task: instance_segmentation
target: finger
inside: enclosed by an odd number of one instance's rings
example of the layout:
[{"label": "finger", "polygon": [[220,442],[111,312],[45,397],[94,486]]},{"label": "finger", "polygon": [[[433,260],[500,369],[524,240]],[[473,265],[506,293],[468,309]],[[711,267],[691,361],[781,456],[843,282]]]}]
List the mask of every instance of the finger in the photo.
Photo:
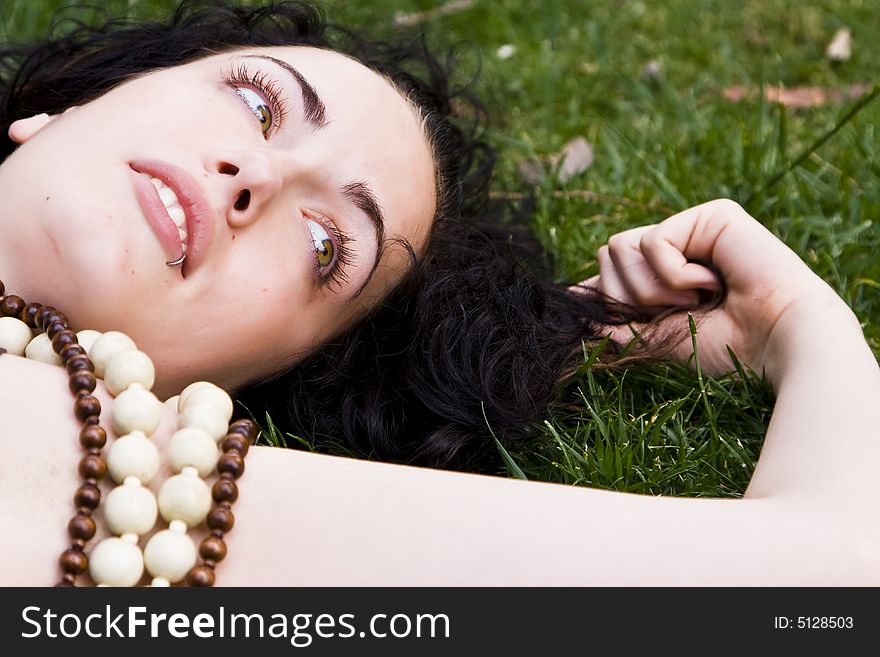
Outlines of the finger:
[{"label": "finger", "polygon": [[576,292],[582,292],[587,288],[601,291],[601,279],[600,275],[596,275],[569,287],[569,289]]},{"label": "finger", "polygon": [[[718,200],[690,208],[669,218],[641,237],[640,250],[663,283],[674,289],[719,289],[720,285],[713,272],[691,260],[716,261],[713,257],[718,240],[734,221],[740,222],[748,216],[742,208],[732,201]],[[727,275],[722,266],[722,274]]]},{"label": "finger", "polygon": [[631,304],[631,299],[617,271],[614,263],[610,255],[609,248],[606,244],[597,251],[597,258],[600,269],[600,275],[601,291],[610,297],[624,303]]},{"label": "finger", "polygon": [[619,278],[630,296],[638,305],[659,307],[668,306],[683,306],[695,304],[699,300],[695,291],[673,289],[664,284],[642,254],[640,247],[642,237],[655,228],[649,226],[642,229],[619,234],[609,241],[609,252]]},{"label": "finger", "polygon": [[640,254],[638,260],[634,260],[623,266],[617,266],[616,270],[621,280],[631,297],[639,304],[643,306],[687,306],[697,304],[699,300],[698,292],[690,290],[677,290],[669,288],[658,277],[648,262]]}]

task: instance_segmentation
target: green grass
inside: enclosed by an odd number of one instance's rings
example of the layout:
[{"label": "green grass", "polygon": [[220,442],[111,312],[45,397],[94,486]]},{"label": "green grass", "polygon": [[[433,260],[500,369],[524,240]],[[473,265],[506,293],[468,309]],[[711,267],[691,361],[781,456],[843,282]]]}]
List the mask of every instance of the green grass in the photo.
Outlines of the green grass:
[{"label": "green grass", "polygon": [[[802,256],[856,310],[876,355],[880,349],[880,258],[880,235],[875,218],[880,210],[880,168],[874,155],[880,147],[880,101],[865,106],[817,150],[815,144],[838,125],[854,101],[795,111],[759,100],[731,103],[721,93],[729,85],[813,85],[835,88],[880,82],[880,61],[873,46],[880,29],[880,0],[770,0],[736,3],[723,0],[617,1],[476,0],[473,7],[426,22],[431,41],[441,47],[455,46],[463,58],[462,81],[480,71],[475,87],[488,103],[495,121],[489,135],[501,152],[496,192],[528,192],[516,173],[522,159],[556,153],[570,138],[583,134],[595,148],[595,162],[589,170],[555,191],[551,182],[539,190],[535,226],[543,242],[557,256],[559,281],[578,281],[596,272],[595,251],[614,232],[663,219],[665,213],[720,196],[736,199]],[[760,450],[773,399],[766,385],[748,374],[701,380],[683,365],[671,364],[618,372],[583,370],[566,397],[535,430],[535,438],[505,451],[506,475],[643,493],[700,496],[737,496],[743,493]],[[391,0],[357,3],[335,0],[324,3],[334,21],[367,27],[377,35],[392,29],[395,13],[427,10],[440,2]],[[53,7],[86,2],[0,0],[10,11],[0,12],[0,32],[21,39],[45,33]],[[854,33],[852,60],[834,65],[822,55],[835,30],[846,24]],[[147,18],[174,4],[168,0],[119,0],[105,3],[112,11]],[[660,78],[642,79],[641,70],[652,59],[663,65]],[[298,440],[280,435],[267,424],[266,440],[294,445]],[[504,43],[516,46],[515,55],[503,60],[495,54]],[[72,13],[89,21],[92,10],[75,8]],[[577,198],[576,190],[592,191],[593,198]]]}]

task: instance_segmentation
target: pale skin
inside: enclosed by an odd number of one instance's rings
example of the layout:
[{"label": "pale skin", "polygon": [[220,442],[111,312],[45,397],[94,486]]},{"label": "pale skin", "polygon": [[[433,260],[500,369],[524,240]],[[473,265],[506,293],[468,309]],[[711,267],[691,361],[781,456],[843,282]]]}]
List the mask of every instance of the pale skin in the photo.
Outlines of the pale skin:
[{"label": "pale skin", "polygon": [[[715,373],[729,368],[725,346],[729,344],[749,367],[766,372],[778,399],[757,468],[743,500],[715,500],[651,497],[406,467],[258,447],[249,452],[227,558],[218,569],[218,585],[880,585],[880,493],[875,480],[875,465],[880,455],[877,402],[880,397],[880,371],[851,309],[789,249],[732,201],[714,201],[683,212],[657,225],[620,234],[599,252],[600,274],[586,283],[626,300],[661,306],[714,284],[706,269],[686,261],[699,257],[715,263],[730,287],[726,302],[701,322],[699,338],[704,367]],[[64,528],[71,513],[70,496],[76,486],[77,424],[70,413],[45,411],[70,406],[63,371],[5,355],[0,361],[0,395],[4,409],[4,437],[17,441],[0,462],[1,523],[15,539],[5,542],[4,584],[50,584],[58,577],[53,564],[66,544]],[[164,444],[174,427],[173,410],[168,409],[156,441]],[[665,321],[683,322],[680,313]],[[105,411],[111,400],[102,390]],[[676,355],[687,355],[684,343]]]},{"label": "pale skin", "polygon": [[[704,367],[714,373],[728,369],[727,344],[751,369],[766,372],[778,398],[757,468],[743,500],[659,498],[415,468],[261,447],[249,451],[226,560],[218,568],[218,585],[406,585],[629,584],[880,585],[880,490],[873,481],[879,454],[880,372],[851,309],[794,254],[733,202],[714,200],[651,226],[616,235],[599,253],[600,275],[584,282],[624,301],[659,307],[690,303],[696,290],[716,285],[708,270],[687,260],[708,259],[718,267],[730,288],[725,304],[700,321],[699,341]],[[181,67],[170,77],[145,77],[62,117],[36,117],[15,123],[9,133],[23,146],[0,169],[0,193],[28,212],[0,215],[6,234],[21,238],[0,248],[0,275],[11,290],[59,306],[82,328],[108,329],[107,300],[130,304],[133,337],[158,361],[163,398],[194,377],[211,378],[233,388],[246,377],[242,368],[290,363],[310,347],[341,332],[401,276],[406,259],[383,259],[369,287],[353,306],[315,287],[302,273],[309,271],[306,228],[296,223],[296,255],[283,248],[291,234],[289,207],[337,206],[318,183],[338,169],[341,182],[368,179],[385,211],[387,233],[422,248],[434,210],[431,158],[417,117],[384,80],[331,52],[299,48],[271,52],[303,71],[326,103],[330,128],[265,141],[238,97],[216,81],[217,67],[228,55]],[[0,400],[7,448],[0,462],[0,525],[12,540],[4,540],[2,584],[49,585],[58,580],[57,557],[65,549],[80,450],[65,373],[57,368],[7,355],[0,358]],[[125,185],[96,186],[90,175],[115,176],[113,165],[130,156],[119,144],[182,164],[199,180],[215,211],[214,245],[198,273],[180,283],[165,265],[166,255],[142,224],[114,218],[117,206],[138,210]],[[109,110],[164,102],[169,88],[174,109],[198,90],[200,122],[181,132],[137,114],[119,125],[122,132],[97,143],[93,163],[69,173],[40,168],[60,144],[75,154],[82,134],[92,134]],[[349,285],[363,281],[376,247],[362,216],[338,218],[362,245]],[[267,290],[249,299],[258,318],[246,318],[261,331],[238,351],[228,341],[242,331],[235,295],[249,294],[257,283]],[[63,263],[46,258],[34,269],[43,234],[65,229],[69,220],[75,229]],[[173,312],[179,323],[171,327],[124,294],[132,286]],[[360,110],[378,118],[362,136],[358,116],[346,123],[346,96],[357,85]],[[116,243],[132,245],[137,275],[120,282]],[[169,407],[155,439],[162,449],[175,427],[175,412]],[[195,331],[215,348],[190,353],[185,338]],[[233,206],[245,186],[254,193],[245,212]],[[279,333],[278,325],[309,318],[302,331]],[[99,384],[105,428],[113,400]],[[96,263],[88,258],[97,240],[109,255]],[[223,174],[223,164],[235,163],[240,175]],[[215,146],[219,129],[229,136],[221,150]],[[278,267],[257,267],[266,258],[277,257]],[[212,317],[207,330],[193,308]],[[629,330],[614,329],[614,338],[626,342]],[[689,339],[673,355],[687,358]],[[47,188],[58,205],[41,202]],[[275,281],[279,266],[288,277]],[[681,313],[664,321],[684,322]]]}]

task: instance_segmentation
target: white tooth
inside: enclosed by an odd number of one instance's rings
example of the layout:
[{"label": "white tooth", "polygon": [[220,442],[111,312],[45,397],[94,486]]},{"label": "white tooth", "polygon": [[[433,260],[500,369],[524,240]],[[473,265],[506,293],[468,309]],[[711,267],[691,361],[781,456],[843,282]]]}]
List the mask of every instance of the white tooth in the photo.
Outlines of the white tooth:
[{"label": "white tooth", "polygon": [[184,255],[187,251],[187,245],[184,241],[181,246],[182,250],[182,252]]},{"label": "white tooth", "polygon": [[187,239],[188,235],[187,231],[182,228],[178,228],[179,237],[181,241],[181,242],[185,242]]},{"label": "white tooth", "polygon": [[173,205],[166,208],[169,215],[173,221],[179,228],[183,228],[185,224],[185,214],[182,208],[178,205]]},{"label": "white tooth", "polygon": [[150,181],[157,190],[161,189],[164,185],[160,179],[156,178],[151,176]]},{"label": "white tooth", "polygon": [[170,206],[176,203],[178,199],[175,193],[169,188],[164,186],[158,190],[159,196],[162,201],[166,206]]}]

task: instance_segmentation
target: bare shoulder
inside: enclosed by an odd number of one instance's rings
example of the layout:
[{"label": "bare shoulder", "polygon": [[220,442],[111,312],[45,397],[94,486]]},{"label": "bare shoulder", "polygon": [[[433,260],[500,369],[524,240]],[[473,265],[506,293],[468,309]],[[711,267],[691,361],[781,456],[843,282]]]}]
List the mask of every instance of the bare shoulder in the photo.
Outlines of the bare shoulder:
[{"label": "bare shoulder", "polygon": [[59,416],[70,417],[70,421],[75,421],[72,412],[72,396],[67,387],[67,374],[63,368],[3,353],[0,357],[0,407],[4,412],[4,416],[14,421],[15,417],[26,418],[32,422],[37,416],[56,415],[51,409],[56,409]]},{"label": "bare shoulder", "polygon": [[[5,502],[0,518],[17,539],[4,545],[5,570],[0,585],[51,585],[58,577],[57,558],[70,543],[65,529],[70,518],[76,511],[73,505],[73,493],[82,482],[78,472],[78,464],[84,453],[78,439],[82,424],[74,415],[74,397],[68,387],[68,374],[63,368],[5,354],[0,357],[0,411],[5,422],[0,434],[5,456],[0,462],[0,496]],[[102,402],[101,423],[111,441],[115,438],[110,419],[113,399],[99,379],[94,395]],[[174,428],[175,414],[166,407],[162,425],[154,438],[165,440]],[[105,494],[113,483],[108,478],[99,483]],[[97,541],[104,529],[99,522]]]},{"label": "bare shoulder", "polygon": [[[68,375],[65,368],[6,354],[0,356],[0,410],[14,426],[24,421],[29,434],[33,436],[47,432],[65,431],[64,435],[70,435],[71,431],[78,433],[80,425],[74,414],[74,396],[68,388]],[[102,423],[112,399],[100,379],[93,393],[102,404]]]},{"label": "bare shoulder", "polygon": [[5,585],[48,585],[54,583],[57,559],[68,540],[64,527],[75,510],[72,505],[72,495],[78,483],[77,464],[81,454],[77,438],[78,423],[73,411],[73,397],[67,389],[67,372],[61,368],[5,354],[0,357],[0,410],[4,419],[4,428],[0,434],[6,456],[0,463],[0,492],[7,505],[2,518],[17,540],[8,542],[4,552],[10,566],[3,579]]}]

